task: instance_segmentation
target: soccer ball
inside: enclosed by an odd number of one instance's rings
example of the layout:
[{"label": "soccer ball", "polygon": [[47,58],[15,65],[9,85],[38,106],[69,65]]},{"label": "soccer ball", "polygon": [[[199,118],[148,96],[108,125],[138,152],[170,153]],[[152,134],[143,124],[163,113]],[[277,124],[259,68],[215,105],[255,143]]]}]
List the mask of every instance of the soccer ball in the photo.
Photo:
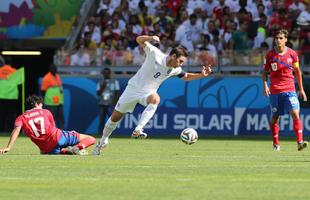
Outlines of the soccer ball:
[{"label": "soccer ball", "polygon": [[195,141],[196,143],[198,139],[198,135],[196,131],[192,128],[187,128],[185,129],[181,132],[180,137],[181,141],[185,143],[185,144],[189,144],[190,145],[195,143]]}]

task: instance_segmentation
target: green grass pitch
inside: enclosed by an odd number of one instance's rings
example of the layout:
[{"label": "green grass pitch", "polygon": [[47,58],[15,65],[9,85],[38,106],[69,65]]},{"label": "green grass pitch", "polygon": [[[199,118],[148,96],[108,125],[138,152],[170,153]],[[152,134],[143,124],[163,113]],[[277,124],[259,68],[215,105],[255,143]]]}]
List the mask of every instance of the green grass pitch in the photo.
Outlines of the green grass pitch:
[{"label": "green grass pitch", "polygon": [[[157,200],[161,199],[174,200],[270,200],[274,199],[281,200],[305,200],[310,199],[310,149],[301,152],[297,151],[295,142],[287,140],[281,143],[281,152],[273,152],[270,140],[253,139],[249,140],[226,138],[214,139],[200,139],[195,145],[185,145],[178,139],[157,139],[135,140],[127,138],[111,138],[109,147],[104,150],[101,156],[53,156],[39,155],[38,150],[26,137],[19,137],[10,153],[0,157],[0,199],[16,200],[21,199],[35,199],[50,200],[61,199],[80,200],[84,199],[129,200]],[[0,146],[6,145],[9,137],[0,137]]]}]

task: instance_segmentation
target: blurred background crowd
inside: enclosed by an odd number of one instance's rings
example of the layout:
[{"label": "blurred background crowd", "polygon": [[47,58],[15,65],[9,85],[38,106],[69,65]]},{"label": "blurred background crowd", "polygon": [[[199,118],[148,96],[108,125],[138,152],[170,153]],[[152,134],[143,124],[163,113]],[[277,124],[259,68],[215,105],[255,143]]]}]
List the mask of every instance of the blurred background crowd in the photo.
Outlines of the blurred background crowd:
[{"label": "blurred background crowd", "polygon": [[303,64],[310,64],[310,2],[305,0],[189,0],[101,0],[96,9],[86,21],[73,47],[69,48],[62,47],[55,52],[54,61],[55,65],[88,66],[98,66],[102,65],[115,66],[128,65],[137,66],[144,60],[144,51],[137,44],[134,38],[143,34],[160,36],[161,42],[157,46],[164,52],[169,53],[171,47],[180,44],[186,47],[190,54],[187,64],[192,65],[208,64],[219,65],[261,65],[265,52],[273,47],[273,33],[280,28],[286,28],[290,34],[289,40],[287,45],[298,52]]}]

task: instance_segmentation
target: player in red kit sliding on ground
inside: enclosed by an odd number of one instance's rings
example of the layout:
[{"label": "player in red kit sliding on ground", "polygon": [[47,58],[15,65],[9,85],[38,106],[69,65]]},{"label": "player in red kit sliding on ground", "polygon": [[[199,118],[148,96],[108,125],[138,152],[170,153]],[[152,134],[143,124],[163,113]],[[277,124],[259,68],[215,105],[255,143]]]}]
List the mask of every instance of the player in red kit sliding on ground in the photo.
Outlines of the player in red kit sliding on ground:
[{"label": "player in red kit sliding on ground", "polygon": [[64,131],[56,128],[54,119],[51,113],[47,109],[42,109],[43,103],[43,98],[33,95],[27,98],[26,103],[30,110],[26,111],[15,120],[15,127],[11,134],[10,140],[5,148],[0,149],[0,154],[4,154],[10,150],[18,136],[22,128],[25,133],[39,148],[42,154],[65,154],[82,155],[86,155],[87,151],[84,149],[95,143],[95,138],[91,136],[83,134],[80,134],[74,131]]},{"label": "player in red kit sliding on ground", "polygon": [[[299,152],[308,146],[308,142],[303,140],[302,123],[299,117],[299,113],[300,107],[298,98],[296,92],[294,81],[294,73],[296,77],[299,89],[300,96],[304,102],[308,100],[303,88],[301,71],[299,67],[299,60],[296,52],[286,46],[288,35],[288,30],[282,29],[276,32],[274,40],[275,44],[275,48],[267,53],[265,59],[262,77],[264,89],[264,95],[270,97],[271,113],[270,129],[273,137],[273,150],[278,151],[280,150],[279,137],[279,117],[287,112],[289,112],[293,120],[293,129],[296,135],[297,141],[297,147]],[[270,73],[270,89],[267,82],[267,74]]]}]

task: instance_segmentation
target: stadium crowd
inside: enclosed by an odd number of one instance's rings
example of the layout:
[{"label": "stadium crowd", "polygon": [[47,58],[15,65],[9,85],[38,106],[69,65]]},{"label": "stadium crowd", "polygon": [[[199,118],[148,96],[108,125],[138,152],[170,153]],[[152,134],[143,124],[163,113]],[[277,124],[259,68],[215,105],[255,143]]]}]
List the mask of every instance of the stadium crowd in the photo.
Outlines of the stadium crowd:
[{"label": "stadium crowd", "polygon": [[206,0],[100,0],[96,14],[88,18],[86,26],[82,30],[74,48],[70,51],[62,48],[56,52],[54,61],[56,65],[90,66],[108,65],[112,66],[127,65],[139,65],[144,59],[144,52],[134,39],[141,34],[156,35],[160,37],[161,42],[156,44],[163,52],[168,53],[173,46],[180,44],[187,48],[190,54],[187,64],[196,65],[200,64],[225,65],[233,64],[238,65],[261,65],[265,52],[273,47],[273,33],[280,28],[286,28],[290,34],[287,46],[297,51],[302,59],[303,64],[310,64],[310,0]]}]

